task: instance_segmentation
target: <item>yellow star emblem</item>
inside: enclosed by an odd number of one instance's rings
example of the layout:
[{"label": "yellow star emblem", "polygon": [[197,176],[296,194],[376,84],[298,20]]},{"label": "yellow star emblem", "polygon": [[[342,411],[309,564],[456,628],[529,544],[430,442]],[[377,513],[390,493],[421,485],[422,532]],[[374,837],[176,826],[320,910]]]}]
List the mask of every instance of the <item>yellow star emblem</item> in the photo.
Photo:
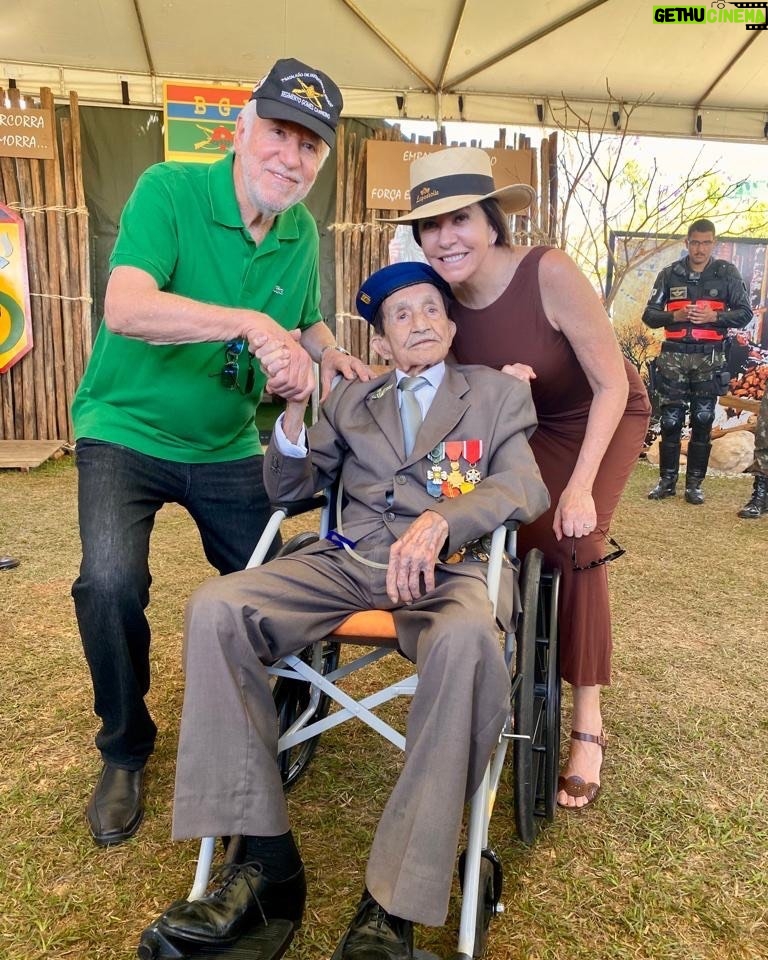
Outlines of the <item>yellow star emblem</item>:
[{"label": "yellow star emblem", "polygon": [[321,101],[321,91],[316,90],[313,84],[306,85],[303,80],[298,79],[299,87],[292,89],[292,93],[310,101],[320,110],[322,106]]}]

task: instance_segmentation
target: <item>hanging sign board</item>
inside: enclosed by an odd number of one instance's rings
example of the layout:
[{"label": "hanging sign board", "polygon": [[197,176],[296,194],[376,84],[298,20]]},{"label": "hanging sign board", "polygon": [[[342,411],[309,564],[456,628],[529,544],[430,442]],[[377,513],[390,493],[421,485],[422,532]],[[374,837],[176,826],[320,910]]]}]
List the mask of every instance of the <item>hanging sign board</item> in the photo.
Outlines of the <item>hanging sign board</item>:
[{"label": "hanging sign board", "polygon": [[242,106],[250,99],[251,88],[239,86],[188,84],[164,82],[165,129],[164,138],[166,160],[195,161],[209,163],[221,159],[234,143],[235,122]]},{"label": "hanging sign board", "polygon": [[32,349],[32,329],[27,267],[24,224],[21,217],[0,203],[0,374],[4,373]]},{"label": "hanging sign board", "polygon": [[52,159],[54,155],[54,131],[53,114],[51,110],[13,107],[0,107],[0,156],[41,159]]},{"label": "hanging sign board", "polygon": [[[412,161],[426,154],[446,148],[439,145],[423,144],[395,141],[367,140],[366,183],[366,206],[373,209],[410,210],[409,167]],[[516,183],[532,184],[533,150],[485,149],[491,160],[495,185],[497,189]]]}]

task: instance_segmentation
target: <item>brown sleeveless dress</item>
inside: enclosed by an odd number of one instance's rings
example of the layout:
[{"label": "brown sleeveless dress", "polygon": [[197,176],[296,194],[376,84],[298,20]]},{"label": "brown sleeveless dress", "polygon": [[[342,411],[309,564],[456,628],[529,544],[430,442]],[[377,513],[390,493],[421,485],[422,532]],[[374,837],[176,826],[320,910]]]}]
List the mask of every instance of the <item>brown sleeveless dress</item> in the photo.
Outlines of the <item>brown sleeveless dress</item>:
[{"label": "brown sleeveless dress", "polygon": [[[453,301],[449,312],[458,326],[452,349],[458,363],[482,363],[498,369],[515,361],[530,365],[538,376],[530,383],[539,423],[530,443],[551,498],[551,508],[533,523],[519,530],[518,547],[521,558],[533,546],[542,550],[548,565],[561,569],[560,654],[562,676],[576,686],[609,684],[612,644],[607,565],[575,572],[572,568],[572,538],[556,539],[552,527],[555,509],[574,468],[584,436],[593,391],[566,337],[551,326],[542,307],[538,274],[539,261],[550,247],[536,247],[525,255],[505,292],[492,305],[476,311]],[[624,361],[630,388],[626,410],[602,461],[592,490],[597,512],[597,531],[576,541],[577,564],[584,565],[606,554],[604,536],[629,476],[641,450],[649,422],[650,406],[646,389],[633,365]]]}]

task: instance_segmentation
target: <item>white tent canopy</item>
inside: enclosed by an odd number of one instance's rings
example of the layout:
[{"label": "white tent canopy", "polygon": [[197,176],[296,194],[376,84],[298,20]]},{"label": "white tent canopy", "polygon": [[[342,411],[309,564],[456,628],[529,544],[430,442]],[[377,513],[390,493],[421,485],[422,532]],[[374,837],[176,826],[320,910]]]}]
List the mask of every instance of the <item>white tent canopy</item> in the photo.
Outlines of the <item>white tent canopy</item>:
[{"label": "white tent canopy", "polygon": [[563,101],[583,115],[614,116],[625,125],[624,105],[639,104],[626,127],[634,133],[764,142],[768,133],[768,33],[732,18],[765,17],[766,6],[718,1],[688,10],[704,10],[714,22],[654,23],[654,0],[331,0],[219,0],[14,0],[4,5],[0,29],[0,84],[31,93],[46,85],[60,98],[76,89],[82,102],[161,106],[164,80],[238,83],[250,88],[279,56],[294,56],[328,71],[344,91],[345,115],[552,125],[553,117],[563,120]]}]

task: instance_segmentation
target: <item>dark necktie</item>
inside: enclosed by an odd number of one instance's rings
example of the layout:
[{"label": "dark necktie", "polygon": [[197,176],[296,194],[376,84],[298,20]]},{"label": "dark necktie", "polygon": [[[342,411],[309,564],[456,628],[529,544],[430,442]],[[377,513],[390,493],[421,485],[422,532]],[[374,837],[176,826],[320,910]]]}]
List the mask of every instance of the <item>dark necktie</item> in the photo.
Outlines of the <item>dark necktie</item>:
[{"label": "dark necktie", "polygon": [[406,456],[409,456],[413,448],[416,436],[423,419],[419,402],[414,392],[429,383],[424,377],[402,377],[398,384],[398,389],[402,391],[400,407],[400,412],[403,428]]}]

